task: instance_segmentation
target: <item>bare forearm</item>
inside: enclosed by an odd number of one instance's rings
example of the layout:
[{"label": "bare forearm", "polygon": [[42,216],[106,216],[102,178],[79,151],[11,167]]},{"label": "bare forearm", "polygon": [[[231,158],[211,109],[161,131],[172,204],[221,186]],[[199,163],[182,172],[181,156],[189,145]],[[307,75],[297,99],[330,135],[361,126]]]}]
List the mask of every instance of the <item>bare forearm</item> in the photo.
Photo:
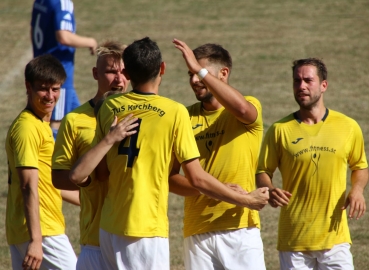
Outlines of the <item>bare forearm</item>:
[{"label": "bare forearm", "polygon": [[195,188],[191,185],[187,178],[180,174],[174,174],[176,175],[171,175],[169,178],[169,191],[178,195],[183,196],[195,196],[200,195],[200,192]]},{"label": "bare forearm", "polygon": [[68,190],[61,190],[61,196],[63,200],[74,205],[78,206],[80,205],[79,194],[79,190],[72,190],[74,191]]},{"label": "bare forearm", "polygon": [[30,239],[35,242],[42,242],[42,236],[40,224],[39,203],[39,199],[37,187],[35,188],[31,188],[27,186],[23,188],[22,189],[22,194],[24,202],[24,207],[25,215],[27,226],[29,233]]},{"label": "bare forearm", "polygon": [[368,182],[369,175],[368,172],[368,168],[365,169],[352,171],[351,177],[352,189],[359,189],[363,192]]},{"label": "bare forearm", "polygon": [[113,145],[109,140],[105,138],[92,148],[84,155],[79,159],[73,167],[69,175],[69,179],[75,184],[81,184],[87,181],[88,176],[90,175]]},{"label": "bare forearm", "polygon": [[60,31],[56,31],[56,38],[58,42],[64,45],[78,48],[83,47],[89,48],[94,47],[96,47],[96,41],[94,38],[82,36],[73,33],[69,31],[63,30],[58,30]]},{"label": "bare forearm", "polygon": [[70,170],[59,170],[53,169],[52,172],[52,182],[55,188],[63,190],[79,190],[79,187],[70,181],[69,178]]},{"label": "bare forearm", "polygon": [[261,174],[256,174],[256,183],[257,187],[268,187],[270,191],[271,190],[275,188],[272,183],[271,179],[268,174],[264,173],[259,173]]}]

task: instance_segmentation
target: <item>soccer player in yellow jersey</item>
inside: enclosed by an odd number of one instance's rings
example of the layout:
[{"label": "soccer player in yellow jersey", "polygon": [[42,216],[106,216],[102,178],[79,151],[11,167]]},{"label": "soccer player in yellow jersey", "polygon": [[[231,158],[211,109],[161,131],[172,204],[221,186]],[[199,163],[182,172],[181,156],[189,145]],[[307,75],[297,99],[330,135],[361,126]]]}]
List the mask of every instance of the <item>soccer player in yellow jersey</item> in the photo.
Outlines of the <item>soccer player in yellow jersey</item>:
[{"label": "soccer player in yellow jersey", "polygon": [[[108,269],[158,269],[165,270],[169,269],[168,224],[167,215],[169,183],[168,179],[175,156],[180,163],[191,184],[207,195],[242,206],[260,208],[266,204],[269,197],[266,187],[257,192],[248,194],[238,193],[227,187],[203,171],[198,160],[199,154],[193,135],[187,110],[184,106],[167,98],[158,95],[159,87],[165,71],[165,64],[162,60],[160,51],[156,43],[147,37],[134,42],[125,49],[123,56],[125,66],[124,73],[131,82],[133,88],[131,92],[108,97],[102,105],[97,118],[96,145],[81,158],[71,172],[70,179],[75,183],[84,184],[86,177],[99,162],[96,172],[98,179],[102,179],[101,175],[109,175],[109,186],[102,210],[100,226],[100,238],[101,250]],[[116,118],[128,122],[127,129],[122,128],[122,135],[132,135],[122,140],[112,137],[111,124],[115,125]],[[135,131],[127,131],[134,126]]]},{"label": "soccer player in yellow jersey", "polygon": [[[215,44],[205,44],[192,51],[185,43],[174,39],[174,44],[182,53],[188,67],[189,82],[197,98],[200,102],[188,107],[194,136],[200,152],[200,163],[203,169],[223,183],[235,184],[250,192],[255,190],[255,175],[258,156],[263,134],[262,110],[260,102],[256,98],[249,96],[244,96],[228,84],[232,66],[232,60],[229,52],[219,45]],[[217,201],[202,194],[188,185],[188,181],[179,174],[179,167],[177,162],[173,167],[170,188],[171,192],[185,196],[184,229],[184,258],[186,269],[251,269],[260,270],[265,269],[263,245],[260,235],[260,219],[257,211],[226,203]]]},{"label": "soccer player in yellow jersey", "polygon": [[[358,219],[365,213],[366,205],[363,192],[368,180],[368,166],[364,148],[363,136],[360,128],[356,121],[338,112],[328,109],[324,104],[323,98],[328,86],[326,65],[319,59],[309,58],[294,61],[292,69],[294,97],[299,106],[299,110],[274,123],[267,132],[262,145],[257,172],[257,186],[270,188],[270,204],[274,207],[281,207],[278,235],[278,246],[281,269],[342,269],[347,270],[354,269],[352,255],[350,251],[351,242],[347,219],[347,210],[348,217]],[[282,188],[275,187],[272,182],[273,173],[278,166],[282,176]],[[351,171],[351,190],[347,193],[346,180],[347,164]]]},{"label": "soccer player in yellow jersey", "polygon": [[104,269],[104,265],[99,246],[99,226],[101,209],[103,201],[107,191],[107,181],[90,181],[86,187],[79,187],[69,181],[69,172],[76,161],[86,152],[90,149],[95,134],[96,120],[94,113],[94,107],[104,94],[109,91],[118,91],[125,92],[130,82],[121,74],[124,67],[122,59],[123,50],[125,46],[115,41],[107,41],[100,46],[97,50],[97,58],[96,65],[92,70],[93,77],[97,82],[97,91],[94,97],[87,102],[66,115],[63,119],[57,136],[53,158],[52,169],[53,183],[56,188],[70,190],[80,190],[81,211],[80,214],[80,236],[81,252],[78,258],[77,265],[77,270],[83,270]]},{"label": "soccer player in yellow jersey", "polygon": [[10,249],[13,269],[75,269],[76,259],[73,249],[66,235],[64,219],[62,212],[62,198],[63,194],[52,185],[51,174],[51,159],[54,146],[54,141],[50,124],[50,118],[54,107],[59,97],[61,86],[67,76],[60,62],[51,55],[45,55],[34,58],[25,67],[25,84],[27,91],[27,106],[17,117],[9,128],[6,140],[6,149],[9,167],[8,192],[6,215],[6,231],[7,239]]}]

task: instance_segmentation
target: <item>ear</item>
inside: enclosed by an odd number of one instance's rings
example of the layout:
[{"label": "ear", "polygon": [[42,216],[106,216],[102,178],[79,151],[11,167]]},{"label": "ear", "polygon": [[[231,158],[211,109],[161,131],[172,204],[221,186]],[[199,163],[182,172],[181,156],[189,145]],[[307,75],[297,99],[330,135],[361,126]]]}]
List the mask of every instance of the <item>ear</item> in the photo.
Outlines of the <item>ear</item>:
[{"label": "ear", "polygon": [[165,73],[166,66],[165,62],[162,62],[160,66],[160,75],[164,75]]},{"label": "ear", "polygon": [[327,80],[323,80],[320,84],[321,88],[321,92],[324,93],[327,89],[328,85],[328,81]]},{"label": "ear", "polygon": [[126,69],[124,68],[122,71],[123,75],[125,76],[127,80],[130,80],[130,77],[127,73]]},{"label": "ear", "polygon": [[226,82],[228,81],[229,74],[229,70],[230,71],[228,67],[222,67],[219,72],[218,75],[218,77],[221,81]]},{"label": "ear", "polygon": [[30,82],[26,81],[25,80],[26,94],[29,95],[30,95],[32,91],[32,87]]},{"label": "ear", "polygon": [[92,70],[93,78],[96,80],[98,80],[98,76],[97,67],[93,67]]}]

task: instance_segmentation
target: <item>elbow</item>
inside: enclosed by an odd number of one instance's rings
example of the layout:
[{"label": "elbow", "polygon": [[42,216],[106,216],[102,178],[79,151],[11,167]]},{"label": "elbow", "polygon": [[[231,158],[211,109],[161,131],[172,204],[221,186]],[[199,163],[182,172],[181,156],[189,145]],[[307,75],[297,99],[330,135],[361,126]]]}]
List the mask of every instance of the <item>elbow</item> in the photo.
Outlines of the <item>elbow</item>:
[{"label": "elbow", "polygon": [[79,176],[78,175],[74,170],[72,170],[69,175],[69,180],[73,183],[77,185],[81,183],[83,180],[83,178]]}]

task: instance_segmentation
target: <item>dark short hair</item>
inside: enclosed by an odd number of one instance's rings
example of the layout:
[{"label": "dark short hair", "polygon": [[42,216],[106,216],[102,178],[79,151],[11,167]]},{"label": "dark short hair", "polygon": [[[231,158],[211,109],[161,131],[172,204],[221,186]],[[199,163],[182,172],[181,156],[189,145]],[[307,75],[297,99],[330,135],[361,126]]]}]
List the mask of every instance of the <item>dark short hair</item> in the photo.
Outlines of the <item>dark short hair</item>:
[{"label": "dark short hair", "polygon": [[317,58],[308,58],[306,59],[301,59],[293,61],[292,71],[292,75],[294,75],[295,70],[300,67],[303,66],[308,65],[315,66],[317,70],[317,74],[320,79],[320,81],[327,80],[328,73],[327,70],[326,66],[322,60]]},{"label": "dark short hair", "polygon": [[143,39],[135,41],[126,48],[123,53],[123,60],[125,67],[126,72],[130,78],[132,85],[144,84],[145,83],[156,78],[158,75],[162,61],[162,58],[160,50],[156,42],[153,41],[148,37],[143,38]]},{"label": "dark short hair", "polygon": [[230,53],[220,45],[217,44],[207,43],[193,50],[193,52],[197,60],[203,59],[207,59],[210,63],[220,64],[223,66],[228,67],[231,71],[232,67],[232,59]]},{"label": "dark short hair", "polygon": [[67,76],[63,66],[58,59],[53,56],[49,54],[45,54],[37,57],[33,59],[26,65],[24,74],[26,81],[32,84],[37,81],[40,81],[51,84],[55,84],[58,83],[63,84]]}]

